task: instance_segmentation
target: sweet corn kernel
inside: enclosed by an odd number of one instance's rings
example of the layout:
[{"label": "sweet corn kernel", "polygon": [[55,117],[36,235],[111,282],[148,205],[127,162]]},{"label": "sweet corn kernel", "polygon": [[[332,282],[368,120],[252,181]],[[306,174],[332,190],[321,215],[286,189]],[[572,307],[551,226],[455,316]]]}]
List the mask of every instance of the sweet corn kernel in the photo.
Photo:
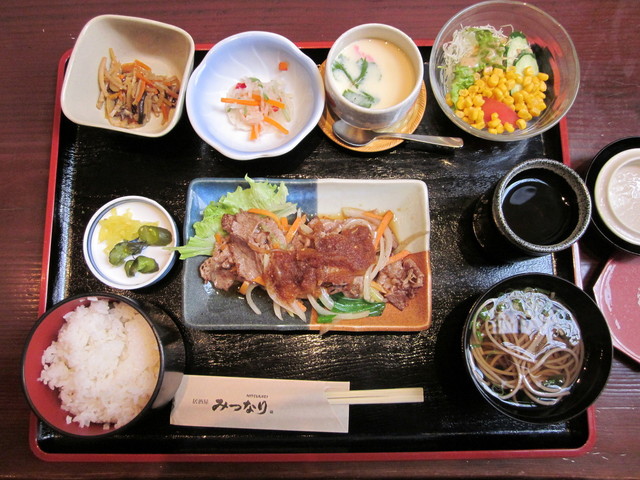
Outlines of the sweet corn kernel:
[{"label": "sweet corn kernel", "polygon": [[511,133],[515,131],[515,129],[513,125],[509,122],[505,122],[503,125],[504,129],[508,132]]},{"label": "sweet corn kernel", "polygon": [[526,127],[526,121],[520,118],[516,122],[516,126],[521,129],[525,129]]}]

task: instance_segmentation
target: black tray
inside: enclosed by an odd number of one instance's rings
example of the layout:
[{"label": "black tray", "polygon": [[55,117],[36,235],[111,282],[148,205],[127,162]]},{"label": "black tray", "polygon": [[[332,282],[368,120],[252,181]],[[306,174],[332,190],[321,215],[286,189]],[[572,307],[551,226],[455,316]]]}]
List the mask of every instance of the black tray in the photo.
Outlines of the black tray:
[{"label": "black tray", "polygon": [[[568,422],[550,425],[531,425],[509,419],[486,405],[463,371],[460,341],[463,320],[474,299],[491,285],[508,276],[524,272],[554,273],[574,281],[575,260],[570,252],[503,265],[484,255],[472,234],[471,219],[475,201],[511,167],[527,158],[546,157],[567,162],[563,123],[538,137],[515,143],[488,142],[462,133],[445,117],[432,96],[427,77],[427,108],[417,133],[463,136],[465,147],[454,151],[406,142],[386,152],[363,154],[337,146],[317,128],[294,151],[280,158],[243,162],[228,160],[198,139],[185,114],[172,132],[155,140],[72,124],[57,108],[54,126],[44,268],[42,309],[72,294],[111,290],[92,276],[83,259],[82,238],[87,221],[99,207],[115,197],[135,194],[153,198],[166,208],[180,226],[184,220],[186,192],[191,179],[202,177],[342,178],[413,178],[425,181],[429,189],[433,291],[433,325],[420,333],[337,333],[209,332],[186,328],[181,321],[182,303],[181,288],[183,263],[179,262],[161,282],[145,289],[120,293],[164,307],[182,327],[187,345],[188,373],[269,378],[350,381],[352,389],[424,387],[424,404],[351,405],[349,434],[315,434],[178,427],[169,425],[169,407],[156,411],[126,433],[89,442],[59,435],[34,418],[31,442],[33,451],[42,459],[55,461],[86,460],[136,461],[171,460],[222,460],[226,461],[451,458],[566,455],[585,453],[595,439],[592,409]],[[319,64],[326,58],[329,44],[303,50]],[[200,62],[207,50],[197,49],[196,63]],[[60,62],[60,84],[68,53]],[[426,60],[431,47],[420,46]]]}]

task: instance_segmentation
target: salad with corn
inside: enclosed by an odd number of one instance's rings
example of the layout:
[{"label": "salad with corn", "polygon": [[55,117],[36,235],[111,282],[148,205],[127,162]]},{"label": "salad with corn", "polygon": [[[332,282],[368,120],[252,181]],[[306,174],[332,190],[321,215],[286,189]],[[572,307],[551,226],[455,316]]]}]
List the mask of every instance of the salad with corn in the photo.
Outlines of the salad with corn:
[{"label": "salad with corn", "polygon": [[465,27],[456,31],[451,42],[444,46],[444,70],[445,84],[450,86],[446,98],[448,105],[454,109],[455,115],[473,127],[481,130],[486,128],[489,133],[500,134],[526,128],[527,122],[540,115],[547,107],[545,102],[547,88],[548,74],[540,72],[536,57],[526,37],[522,32],[514,31],[508,35],[490,25],[482,27]]}]

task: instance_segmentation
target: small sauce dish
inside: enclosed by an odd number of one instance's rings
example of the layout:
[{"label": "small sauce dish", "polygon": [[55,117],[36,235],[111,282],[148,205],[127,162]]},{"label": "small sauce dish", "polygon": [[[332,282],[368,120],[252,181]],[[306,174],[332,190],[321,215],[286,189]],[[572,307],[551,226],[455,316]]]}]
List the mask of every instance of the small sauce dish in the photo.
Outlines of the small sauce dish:
[{"label": "small sauce dish", "polygon": [[[113,288],[121,290],[131,290],[146,287],[159,281],[167,274],[175,262],[176,252],[170,248],[177,246],[178,236],[178,230],[175,222],[168,212],[157,202],[149,198],[138,196],[126,196],[112,200],[99,209],[92,217],[86,228],[83,241],[83,247],[85,260],[92,273],[103,283]],[[153,259],[157,262],[158,270],[152,273],[136,273],[132,276],[128,276],[123,266],[113,266],[109,260],[109,247],[106,241],[100,241],[101,221],[108,219],[114,215],[126,215],[141,224],[157,226],[169,231],[171,235],[170,242],[165,246],[156,246],[150,245],[144,248],[140,254]],[[132,240],[124,238],[118,241]]]}]

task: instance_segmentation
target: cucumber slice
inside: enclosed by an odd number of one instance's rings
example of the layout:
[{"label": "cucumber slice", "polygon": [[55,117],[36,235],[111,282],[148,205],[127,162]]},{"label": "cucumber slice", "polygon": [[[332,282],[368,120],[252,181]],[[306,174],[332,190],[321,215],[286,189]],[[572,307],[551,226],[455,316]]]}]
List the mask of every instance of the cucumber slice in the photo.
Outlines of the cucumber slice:
[{"label": "cucumber slice", "polygon": [[535,56],[532,52],[522,52],[518,57],[514,63],[517,73],[522,74],[527,67],[531,67],[536,75],[539,73],[539,68]]},{"label": "cucumber slice", "polygon": [[[539,69],[535,55],[531,52],[521,52],[514,63],[516,72],[517,73],[522,75],[524,71],[527,67],[532,67],[535,75],[538,75]],[[511,91],[511,95],[512,94],[520,90],[523,87],[517,83]]]},{"label": "cucumber slice", "polygon": [[515,64],[520,55],[524,52],[528,52],[532,53],[531,48],[526,38],[522,33],[518,31],[513,31],[510,35],[507,41],[505,54],[506,58],[506,67],[511,66]]}]

